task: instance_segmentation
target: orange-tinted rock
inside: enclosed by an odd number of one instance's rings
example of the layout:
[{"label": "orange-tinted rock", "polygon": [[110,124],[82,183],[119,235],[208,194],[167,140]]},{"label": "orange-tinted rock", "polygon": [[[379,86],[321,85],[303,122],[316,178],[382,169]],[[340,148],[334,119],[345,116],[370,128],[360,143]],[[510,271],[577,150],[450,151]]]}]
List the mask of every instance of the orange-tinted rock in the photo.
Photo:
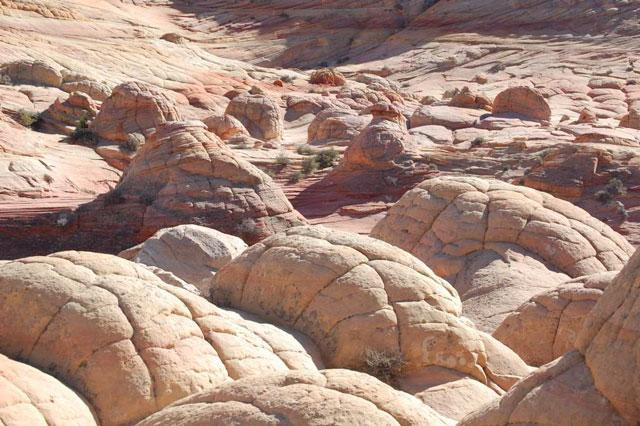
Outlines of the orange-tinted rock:
[{"label": "orange-tinted rock", "polygon": [[541,121],[544,120],[549,121],[551,117],[551,110],[547,102],[539,92],[527,86],[518,86],[509,88],[499,93],[493,101],[493,114],[515,114]]},{"label": "orange-tinted rock", "polygon": [[335,86],[341,86],[345,84],[346,80],[343,75],[339,72],[332,69],[326,68],[320,70],[314,71],[311,75],[309,81],[312,84],[321,84]]},{"label": "orange-tinted rock", "polygon": [[42,113],[40,117],[42,124],[41,129],[66,135],[70,135],[83,119],[86,123],[95,117],[98,112],[98,106],[94,100],[84,93],[78,92],[72,92],[69,96],[63,103],[59,98],[46,110]]},{"label": "orange-tinted rock", "polygon": [[266,95],[244,93],[233,97],[227,107],[225,114],[230,115],[238,119],[248,131],[251,136],[266,141],[282,139],[283,125],[283,117],[281,109],[275,101]]}]

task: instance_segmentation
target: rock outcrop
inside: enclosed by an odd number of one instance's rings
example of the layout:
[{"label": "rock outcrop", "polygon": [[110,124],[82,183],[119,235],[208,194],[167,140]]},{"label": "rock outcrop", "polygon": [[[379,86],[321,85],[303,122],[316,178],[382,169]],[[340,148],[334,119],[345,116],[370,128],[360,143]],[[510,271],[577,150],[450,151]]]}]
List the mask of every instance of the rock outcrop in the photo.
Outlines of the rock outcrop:
[{"label": "rock outcrop", "polygon": [[249,133],[238,119],[230,115],[225,114],[223,115],[213,115],[203,120],[209,131],[210,131],[217,135],[221,140],[228,141],[237,138],[250,137]]},{"label": "rock outcrop", "polygon": [[128,82],[115,87],[112,92],[111,96],[104,101],[96,118],[91,122],[90,129],[99,137],[106,140],[123,143],[127,141],[130,134],[143,134],[166,122],[182,120],[182,116],[178,110],[174,99],[169,93],[149,84],[138,82]]},{"label": "rock outcrop", "polygon": [[333,145],[346,146],[350,145],[352,140],[365,128],[370,121],[369,115],[359,115],[353,111],[348,109],[328,108],[318,113],[308,126],[307,133],[307,142],[312,145]]},{"label": "rock outcrop", "polygon": [[29,84],[56,87],[60,87],[63,81],[63,77],[59,69],[55,67],[51,64],[44,61],[32,60],[21,60],[3,64],[0,68],[0,76],[7,78],[10,83],[15,84]]},{"label": "rock outcrop", "polygon": [[612,271],[580,277],[567,281],[548,291],[536,295],[522,305],[515,311],[506,317],[492,335],[514,350],[527,364],[539,366],[548,363],[570,351],[575,347],[575,342],[584,320],[618,272]]},{"label": "rock outcrop", "polygon": [[494,100],[492,112],[497,115],[502,114],[514,114],[540,121],[549,121],[551,117],[551,110],[548,103],[540,93],[531,87],[525,86],[518,86],[509,88],[499,93]]},{"label": "rock outcrop", "polygon": [[282,138],[283,130],[283,114],[280,107],[274,100],[267,96],[262,94],[257,94],[243,93],[233,98],[229,103],[224,114],[232,116],[239,120],[247,130],[251,136],[264,141],[277,141]]},{"label": "rock outcrop", "polygon": [[129,252],[131,260],[150,266],[157,267],[172,273],[181,279],[197,287],[203,295],[209,293],[208,283],[213,275],[223,266],[244,251],[248,247],[240,238],[220,232],[210,228],[196,225],[181,225],[160,230],[135,249],[135,253]]},{"label": "rock outcrop", "polygon": [[365,374],[347,370],[334,369],[317,372],[295,372],[242,379],[183,399],[142,421],[136,426],[158,426],[178,423],[187,426],[210,424],[252,424],[287,425],[291,424],[310,425],[330,424],[335,425],[410,425],[441,426],[453,424],[451,420],[442,416],[410,395],[396,390],[372,377]]},{"label": "rock outcrop", "polygon": [[312,84],[318,84],[334,86],[341,86],[345,84],[346,80],[344,76],[339,72],[333,69],[325,68],[326,69],[315,70],[311,75],[309,81]]},{"label": "rock outcrop", "polygon": [[[322,227],[296,227],[266,239],[250,248],[221,269],[213,279],[211,293],[212,301],[250,312],[279,324],[287,325],[310,336],[321,350],[325,362],[329,367],[358,369],[375,373],[379,355],[399,360],[395,374],[400,382],[428,404],[442,396],[442,389],[430,389],[441,384],[455,398],[460,398],[461,405],[440,405],[441,413],[449,417],[458,417],[496,396],[528,372],[528,368],[514,353],[491,337],[477,330],[460,316],[461,303],[454,289],[413,256],[384,242],[355,234],[330,230]],[[467,379],[476,383],[484,398],[470,402],[459,395],[468,393],[468,388],[457,383]]]},{"label": "rock outcrop", "polygon": [[78,390],[93,406],[102,425],[130,424],[147,416],[178,399],[227,381],[256,374],[301,369],[315,370],[314,362],[302,345],[290,334],[273,326],[243,318],[242,314],[222,310],[199,297],[164,282],[144,267],[115,256],[85,252],[61,252],[49,256],[25,258],[3,264],[0,270],[0,313],[0,352],[19,359],[52,374],[69,386]]},{"label": "rock outcrop", "polygon": [[640,392],[638,388],[638,361],[636,349],[640,327],[637,316],[640,284],[640,252],[636,252],[623,269],[607,287],[598,302],[586,317],[575,344],[575,349],[555,361],[540,368],[536,372],[517,384],[499,400],[494,401],[462,420],[461,425],[554,424],[637,424],[640,420]]},{"label": "rock outcrop", "polygon": [[86,94],[81,92],[72,92],[66,100],[62,101],[58,99],[40,115],[41,124],[40,129],[66,135],[71,135],[76,127],[83,121],[87,123],[94,118],[98,112],[99,105],[90,97]]},{"label": "rock outcrop", "polygon": [[89,406],[77,394],[54,378],[28,365],[10,359],[0,354],[0,422],[5,425],[62,426],[73,424],[79,426],[94,426],[98,424],[93,415]]},{"label": "rock outcrop", "polygon": [[443,177],[425,181],[404,195],[389,211],[386,217],[375,226],[371,235],[409,251],[454,285],[463,300],[463,312],[477,323],[482,330],[492,332],[508,314],[537,293],[554,287],[571,277],[618,270],[622,267],[632,252],[632,247],[622,236],[578,207],[547,194],[529,188],[516,186],[495,180],[466,177]]}]

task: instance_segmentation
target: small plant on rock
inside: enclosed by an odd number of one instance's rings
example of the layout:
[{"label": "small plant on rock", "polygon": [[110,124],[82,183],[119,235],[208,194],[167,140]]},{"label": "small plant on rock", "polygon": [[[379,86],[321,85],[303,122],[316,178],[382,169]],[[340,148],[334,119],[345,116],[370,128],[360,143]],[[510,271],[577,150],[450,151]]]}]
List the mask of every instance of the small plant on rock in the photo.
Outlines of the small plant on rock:
[{"label": "small plant on rock", "polygon": [[279,153],[275,160],[275,164],[279,167],[282,168],[288,165],[291,161],[289,157],[283,152]]},{"label": "small plant on rock", "polygon": [[478,137],[477,137],[471,141],[471,147],[479,147],[486,143],[486,138],[480,136]]},{"label": "small plant on rock", "polygon": [[299,171],[298,171],[294,173],[289,177],[289,182],[291,183],[295,183],[299,182],[302,178],[303,177],[303,173]]},{"label": "small plant on rock", "polygon": [[304,175],[308,175],[313,173],[314,172],[318,169],[318,165],[316,159],[315,161],[315,157],[311,158],[309,158],[305,159],[302,163],[302,172]]},{"label": "small plant on rock", "polygon": [[597,200],[603,204],[607,204],[613,200],[615,196],[624,194],[626,193],[626,189],[623,182],[618,178],[612,178],[603,189],[596,192],[595,195],[596,200]]},{"label": "small plant on rock", "polygon": [[316,150],[311,147],[307,145],[302,145],[297,148],[297,153],[300,155],[314,155],[316,152]]},{"label": "small plant on rock", "polygon": [[405,361],[400,353],[387,351],[380,351],[369,349],[365,349],[365,364],[366,372],[386,383],[392,383],[395,378],[401,374],[405,364]]},{"label": "small plant on rock", "polygon": [[316,154],[314,158],[318,168],[323,169],[333,167],[335,163],[339,156],[339,154],[336,150],[332,149],[327,149],[329,150],[324,150]]},{"label": "small plant on rock", "polygon": [[36,112],[22,109],[18,113],[17,121],[25,127],[36,128],[40,120],[40,114]]}]

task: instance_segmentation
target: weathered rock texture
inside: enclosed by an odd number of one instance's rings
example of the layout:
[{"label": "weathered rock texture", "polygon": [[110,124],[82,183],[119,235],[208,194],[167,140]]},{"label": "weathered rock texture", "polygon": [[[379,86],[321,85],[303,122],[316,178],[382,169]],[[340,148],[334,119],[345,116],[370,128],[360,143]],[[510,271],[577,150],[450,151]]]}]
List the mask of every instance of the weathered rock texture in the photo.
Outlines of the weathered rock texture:
[{"label": "weathered rock texture", "polygon": [[79,426],[96,426],[97,422],[88,406],[78,395],[54,378],[28,365],[10,359],[0,354],[0,423],[7,426],[29,425],[38,426],[63,426],[72,424]]},{"label": "weathered rock texture", "polygon": [[191,426],[217,424],[322,425],[326,424],[339,425],[445,425],[454,423],[407,394],[398,391],[372,377],[365,374],[347,370],[334,369],[317,372],[294,372],[248,378],[185,398],[140,422],[137,426],[156,426],[178,424]]},{"label": "weathered rock texture", "polygon": [[509,88],[499,93],[494,100],[492,112],[496,114],[512,113],[536,120],[550,120],[551,116],[551,110],[548,104],[542,95],[534,89],[526,86],[518,86]]},{"label": "weathered rock texture", "polygon": [[71,135],[74,129],[84,120],[86,124],[95,117],[98,112],[98,106],[96,102],[86,94],[81,92],[72,92],[66,100],[62,101],[58,99],[40,115],[41,124],[40,128],[44,130],[67,135]]},{"label": "weathered rock texture", "polygon": [[333,69],[326,69],[317,70],[312,73],[309,80],[313,84],[321,84],[335,86],[341,86],[345,84],[346,80],[344,76],[339,72]]},{"label": "weathered rock texture", "polygon": [[491,332],[502,322],[503,318],[535,294],[556,286],[567,278],[621,269],[632,252],[632,247],[624,238],[580,208],[542,192],[497,181],[466,177],[445,177],[427,180],[403,196],[389,211],[386,217],[375,226],[371,235],[407,250],[422,260],[440,276],[446,278],[459,292],[463,301],[463,312],[479,324],[480,328]]},{"label": "weathered rock texture", "polygon": [[505,318],[492,335],[511,348],[520,355],[522,359],[530,365],[540,365],[545,364],[561,356],[574,348],[575,342],[584,320],[593,308],[605,289],[618,273],[613,271],[599,273],[572,279],[552,289],[534,296]]},{"label": "weathered rock texture", "polygon": [[138,133],[143,134],[148,130],[154,129],[160,124],[170,121],[179,121],[182,117],[176,106],[174,98],[164,91],[154,86],[140,82],[128,82],[114,88],[110,97],[104,101],[96,118],[91,124],[90,129],[99,137],[111,141],[126,142],[130,134]]},{"label": "weathered rock texture", "polygon": [[640,327],[638,320],[638,295],[640,291],[640,252],[636,252],[623,269],[605,290],[602,296],[587,316],[575,344],[575,349],[557,360],[542,367],[533,374],[517,384],[502,398],[489,404],[463,420],[461,425],[553,424],[558,425],[581,424],[637,424],[640,420],[640,393],[638,389],[638,361],[636,349]]},{"label": "weathered rock texture", "polygon": [[193,294],[166,283],[142,266],[114,256],[84,252],[61,252],[45,257],[31,257],[5,263],[0,270],[0,323],[0,351],[50,373],[80,392],[91,403],[103,425],[129,424],[145,417],[180,398],[230,380],[252,375],[296,369],[315,369],[314,363],[301,344],[291,335],[273,326],[245,319],[241,314],[222,310]]},{"label": "weathered rock texture", "polygon": [[[253,246],[220,270],[213,279],[212,300],[253,313],[277,323],[288,325],[310,336],[320,348],[327,366],[371,371],[367,361],[370,352],[386,353],[403,359],[402,376],[411,377],[416,374],[425,374],[420,383],[412,383],[411,390],[429,404],[431,398],[439,398],[428,388],[468,377],[494,397],[499,389],[507,389],[516,380],[528,372],[527,367],[513,352],[489,336],[473,328],[460,314],[460,301],[454,289],[413,256],[384,242],[350,233],[334,231],[321,227],[297,227],[264,240]],[[443,407],[447,416],[464,414],[477,405],[472,404]],[[433,367],[439,371],[439,376],[426,370]],[[454,386],[450,390],[455,395],[459,390]]]},{"label": "weathered rock texture", "polygon": [[137,252],[131,260],[150,266],[155,266],[172,273],[183,280],[196,286],[204,294],[208,294],[208,284],[212,276],[223,266],[244,251],[248,247],[240,238],[220,232],[210,228],[196,225],[180,225],[175,227],[162,229],[148,239],[137,248]]},{"label": "weathered rock texture", "polygon": [[[114,191],[79,213],[80,224],[90,221],[95,231],[109,233],[112,246],[125,248],[145,240],[160,229],[187,223],[194,223],[239,236],[251,243],[293,225],[306,222],[293,208],[282,192],[266,174],[247,162],[238,158],[218,137],[207,131],[203,123],[195,122],[171,122],[158,126],[155,132],[149,135],[145,144],[134,158]],[[113,211],[112,215],[105,215],[104,211]]]},{"label": "weathered rock texture", "polygon": [[253,137],[263,140],[281,140],[283,132],[283,114],[277,103],[267,95],[243,93],[233,98],[227,107],[225,114],[233,116],[239,120]]}]

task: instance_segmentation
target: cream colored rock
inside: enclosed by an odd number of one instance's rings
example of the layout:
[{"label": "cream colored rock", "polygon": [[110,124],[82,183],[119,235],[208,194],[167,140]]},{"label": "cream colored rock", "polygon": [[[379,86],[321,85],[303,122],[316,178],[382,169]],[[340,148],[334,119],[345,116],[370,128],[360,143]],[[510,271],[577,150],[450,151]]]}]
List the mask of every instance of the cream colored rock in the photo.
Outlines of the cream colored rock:
[{"label": "cream colored rock", "polygon": [[474,127],[481,116],[487,112],[470,108],[464,108],[449,106],[439,106],[427,105],[419,108],[413,113],[410,119],[410,127],[413,128],[428,125],[440,125],[452,130]]},{"label": "cream colored rock", "polygon": [[519,354],[522,359],[530,365],[540,365],[545,364],[574,349],[577,336],[581,329],[584,320],[593,308],[605,289],[618,273],[613,271],[594,274],[573,279],[561,284],[555,288],[534,296],[505,318],[492,335]]},{"label": "cream colored rock", "polygon": [[85,93],[77,92],[72,92],[64,102],[58,99],[40,115],[41,123],[41,129],[63,134],[67,135],[71,135],[73,131],[80,123],[83,119],[87,123],[96,116],[99,107],[95,101]]},{"label": "cream colored rock", "polygon": [[348,370],[333,369],[316,372],[295,372],[273,375],[268,375],[245,379],[185,398],[140,422],[137,426],[167,426],[171,425],[200,426],[215,424],[296,425],[407,425],[448,425],[454,423],[404,392],[398,391],[368,375]]},{"label": "cream colored rock", "polygon": [[493,101],[493,114],[497,114],[512,113],[540,121],[544,120],[548,121],[551,117],[551,110],[548,103],[540,93],[534,89],[527,86],[519,86],[515,87],[511,87],[499,93]]},{"label": "cream colored rock", "polygon": [[233,98],[229,103],[225,112],[226,115],[230,115],[238,119],[248,131],[250,135],[258,139],[267,141],[274,140],[281,140],[283,132],[283,115],[281,109],[275,101],[266,95],[243,93]]},{"label": "cream colored rock", "polygon": [[90,126],[91,130],[99,137],[107,140],[119,142],[126,142],[130,134],[137,133],[143,134],[147,131],[155,128],[162,123],[180,120],[181,116],[177,108],[174,97],[167,92],[154,86],[140,82],[128,82],[114,88],[110,97],[103,102],[99,113]]},{"label": "cream colored rock", "polygon": [[7,426],[31,425],[36,426],[64,426],[73,424],[79,426],[94,426],[98,424],[89,406],[77,394],[54,378],[28,365],[10,359],[0,354],[0,424]]},{"label": "cream colored rock", "polygon": [[66,81],[66,77],[60,88],[66,92],[70,93],[77,92],[82,92],[88,94],[93,99],[100,102],[105,101],[112,93],[110,86],[106,84],[87,79],[83,79],[71,81]]},{"label": "cream colored rock", "polygon": [[365,128],[370,121],[370,116],[366,115],[358,115],[354,111],[347,109],[327,108],[316,115],[309,125],[307,131],[307,143],[314,145],[325,145],[329,144],[342,145],[349,145],[353,139]]},{"label": "cream colored rock", "polygon": [[208,117],[203,121],[209,130],[225,141],[237,137],[248,137],[249,133],[241,122],[233,116],[225,114],[226,115],[216,115]]},{"label": "cream colored rock", "polygon": [[341,168],[348,169],[388,170],[402,166],[410,152],[415,147],[406,127],[406,120],[399,109],[391,103],[381,102],[374,105],[368,109],[373,117],[371,121],[353,140],[344,154]]},{"label": "cream colored rock", "polygon": [[[466,319],[460,317],[460,302],[454,289],[413,256],[384,242],[366,237],[316,226],[292,228],[254,245],[220,270],[213,279],[212,300],[253,313],[274,322],[290,326],[310,336],[319,347],[328,366],[375,372],[370,353],[383,353],[403,359],[400,377],[411,377],[431,367],[439,367],[450,373],[439,380],[430,381],[427,374],[420,382],[410,384],[412,393],[428,392],[429,387],[468,377],[496,398],[500,389],[508,389],[510,385],[529,371],[526,365],[510,350],[489,336],[473,328]],[[477,404],[452,407],[448,416],[461,416],[476,408]]]},{"label": "cream colored rock", "polygon": [[436,274],[446,278],[458,291],[463,301],[463,312],[485,331],[493,332],[506,316],[536,294],[556,286],[568,278],[608,271],[619,270],[632,252],[632,247],[624,238],[583,210],[548,194],[494,180],[466,177],[443,177],[425,181],[404,195],[389,211],[386,217],[375,226],[371,235],[409,251],[430,266]]},{"label": "cream colored rock", "polygon": [[59,69],[55,67],[51,64],[43,61],[23,60],[7,63],[0,66],[0,76],[7,77],[12,84],[30,84],[46,86],[59,87],[62,83],[62,75]]},{"label": "cream colored rock", "polygon": [[640,129],[640,106],[636,107],[630,108],[628,113],[624,116],[622,118],[619,123],[620,127],[631,128],[636,129]]},{"label": "cream colored rock", "polygon": [[241,314],[220,309],[204,299],[164,282],[144,267],[115,256],[84,252],[61,252],[49,256],[25,258],[4,264],[0,270],[0,321],[0,352],[19,358],[54,375],[68,385],[80,391],[94,407],[102,425],[128,424],[140,420],[176,400],[224,382],[252,375],[296,369],[315,369],[312,358],[294,336],[273,326],[246,319]]},{"label": "cream colored rock", "polygon": [[212,276],[222,267],[245,250],[247,246],[240,238],[217,231],[207,227],[189,224],[159,230],[141,245],[137,253],[132,260],[149,266],[156,266],[172,273],[183,280],[196,286],[204,297],[208,296],[208,284]]},{"label": "cream colored rock", "polygon": [[587,424],[628,425],[637,424],[640,420],[640,392],[636,384],[639,380],[637,346],[640,330],[638,311],[640,288],[640,252],[636,251],[624,268],[606,288],[595,306],[586,317],[575,344],[575,350],[542,367],[530,376],[518,383],[498,401],[493,401],[462,420],[461,425],[552,424],[557,425]]}]

